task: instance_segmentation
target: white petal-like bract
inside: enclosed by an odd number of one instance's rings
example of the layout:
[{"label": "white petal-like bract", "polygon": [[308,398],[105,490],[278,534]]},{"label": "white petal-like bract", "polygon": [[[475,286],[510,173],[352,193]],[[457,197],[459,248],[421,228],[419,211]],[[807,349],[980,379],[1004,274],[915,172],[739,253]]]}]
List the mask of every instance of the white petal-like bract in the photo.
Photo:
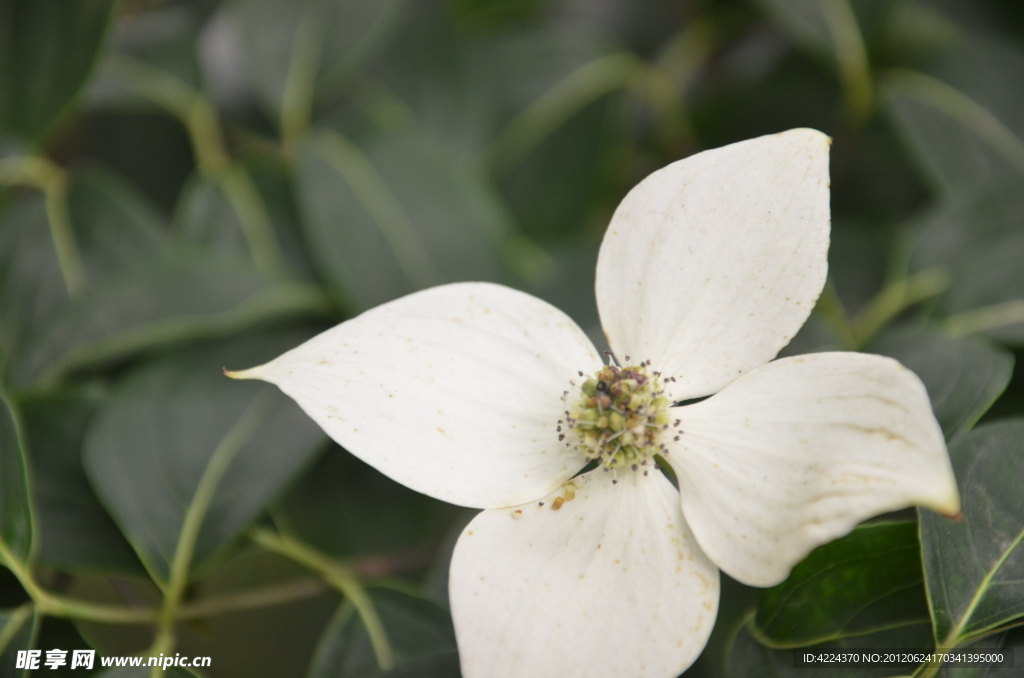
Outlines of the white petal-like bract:
[{"label": "white petal-like bract", "polygon": [[670,461],[678,476],[684,514],[701,547],[722,570],[745,584],[768,587],[786,579],[792,567],[817,546],[848,533],[859,521],[884,512],[919,504],[950,515],[959,512],[959,496],[941,431],[933,416],[925,388],[916,376],[891,358],[857,353],[820,353],[777,360],[748,373],[709,399],[671,411],[681,422],[681,440],[670,443]]},{"label": "white petal-like bract", "polygon": [[425,290],[384,304],[319,335],[263,366],[231,374],[237,378],[259,378],[273,383],[294,399],[337,443],[393,479],[413,489],[451,503],[482,508],[516,505],[545,496],[580,470],[586,459],[558,442],[557,422],[565,408],[561,398],[579,371],[592,372],[602,363],[588,338],[568,316],[547,303],[519,291],[490,283],[458,283]]},{"label": "white petal-like bract", "polygon": [[509,509],[483,511],[468,525],[458,541],[451,564],[449,592],[464,678],[672,678],[690,665],[703,649],[716,617],[719,592],[719,572],[698,548],[682,517],[676,490],[656,468],[645,477],[642,472],[596,470],[573,480],[574,498],[566,500],[565,488],[539,502]]},{"label": "white petal-like bract", "polygon": [[772,359],[805,322],[826,280],[829,233],[829,140],[815,130],[797,129],[696,154],[651,174],[628,194],[616,211],[600,249],[596,277],[597,299],[605,334],[621,361],[628,354],[634,362],[651,359],[655,369],[678,380],[665,386],[675,400],[708,395],[727,385],[741,374]]}]

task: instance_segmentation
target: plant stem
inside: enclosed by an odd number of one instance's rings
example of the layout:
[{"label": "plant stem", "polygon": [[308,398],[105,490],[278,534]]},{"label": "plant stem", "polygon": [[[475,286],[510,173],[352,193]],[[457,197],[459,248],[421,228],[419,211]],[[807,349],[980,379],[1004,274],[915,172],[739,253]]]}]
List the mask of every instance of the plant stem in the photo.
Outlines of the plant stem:
[{"label": "plant stem", "polygon": [[1024,323],[1024,299],[1015,299],[1009,301],[964,312],[948,317],[945,322],[946,329],[954,338],[985,331],[998,329],[1018,324]]},{"label": "plant stem", "polygon": [[855,348],[861,348],[892,320],[898,315],[913,305],[939,294],[949,287],[949,276],[944,268],[934,267],[919,272],[911,276],[899,279],[886,286],[874,297],[851,324]]},{"label": "plant stem", "polygon": [[252,539],[267,550],[284,556],[320,574],[352,603],[359,615],[367,632],[379,666],[383,670],[394,669],[394,658],[386,632],[374,604],[360,583],[353,567],[339,562],[286,534],[279,534],[264,528],[257,528],[251,534]]},{"label": "plant stem", "polygon": [[130,91],[156,104],[178,118],[188,131],[198,172],[221,187],[238,216],[243,234],[257,269],[266,274],[274,274],[284,270],[284,261],[267,209],[248,172],[240,163],[233,161],[227,150],[216,109],[212,103],[200,93],[174,75],[145,63],[125,56],[118,56],[113,62],[118,76]]},{"label": "plant stem", "polygon": [[873,107],[873,85],[867,52],[857,20],[848,0],[821,0],[821,6],[833,43],[843,91],[846,111],[855,124],[861,125],[870,117]]},{"label": "plant stem", "polygon": [[179,607],[187,585],[190,568],[199,534],[217,488],[227,469],[237,454],[255,433],[268,413],[271,405],[271,391],[265,390],[253,400],[236,423],[227,433],[213,452],[186,511],[172,562],[163,604],[157,619],[157,629],[155,638],[149,652],[152,655],[169,652],[175,644],[174,627]]},{"label": "plant stem", "polygon": [[72,296],[80,290],[85,280],[84,269],[76,241],[67,202],[68,182],[67,175],[63,168],[43,156],[21,156],[0,160],[0,184],[19,184],[33,187],[43,193],[48,224],[59,266],[67,291]]}]

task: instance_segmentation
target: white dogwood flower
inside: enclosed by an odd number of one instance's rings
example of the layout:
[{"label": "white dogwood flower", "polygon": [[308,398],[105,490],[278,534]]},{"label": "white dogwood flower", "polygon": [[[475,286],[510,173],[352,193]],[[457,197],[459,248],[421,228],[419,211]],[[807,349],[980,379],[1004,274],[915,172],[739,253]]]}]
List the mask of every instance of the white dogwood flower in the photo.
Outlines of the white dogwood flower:
[{"label": "white dogwood flower", "polygon": [[[421,291],[375,308],[308,341],[266,365],[232,375],[274,382],[345,448],[392,478],[418,491],[455,504],[486,509],[467,526],[456,546],[450,572],[451,605],[465,678],[673,677],[690,665],[704,647],[717,613],[720,568],[746,585],[774,586],[814,547],[846,533],[869,515],[920,504],[953,515],[960,503],[943,438],[920,380],[892,359],[856,353],[823,353],[771,361],[806,320],[825,282],[829,233],[828,138],[803,128],[690,156],[651,175],[628,194],[615,213],[600,250],[596,276],[597,301],[606,336],[620,364],[605,365],[586,335],[566,314],[530,295],[490,283],[460,283]],[[655,463],[657,455],[675,471],[678,490]]]}]

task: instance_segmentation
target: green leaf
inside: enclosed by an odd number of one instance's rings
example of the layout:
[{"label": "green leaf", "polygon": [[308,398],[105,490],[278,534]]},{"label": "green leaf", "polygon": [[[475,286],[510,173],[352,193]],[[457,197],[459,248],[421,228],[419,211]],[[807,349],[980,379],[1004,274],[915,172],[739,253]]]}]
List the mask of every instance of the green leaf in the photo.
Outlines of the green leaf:
[{"label": "green leaf", "polygon": [[1013,373],[1014,357],[1012,353],[979,338],[955,339],[927,326],[908,326],[888,327],[868,345],[865,350],[895,358],[918,375],[927,388],[935,415],[947,439],[951,439],[969,430],[1004,391]]},{"label": "green leaf", "polygon": [[823,645],[781,650],[773,650],[759,644],[751,632],[748,624],[743,624],[737,632],[728,654],[726,675],[730,678],[891,678],[895,675],[909,675],[911,670],[880,666],[843,667],[829,664],[814,666],[794,666],[795,653],[819,651],[859,652],[881,648],[926,652],[933,648],[930,623],[925,622],[848,638]]},{"label": "green leaf", "polygon": [[335,447],[331,447],[305,475],[283,501],[275,516],[281,515],[298,537],[319,549],[335,556],[393,553],[426,548],[443,533],[451,513],[451,506],[409,489],[393,481],[363,462]]},{"label": "green leaf", "polygon": [[39,628],[39,618],[32,605],[28,604],[19,608],[11,610],[0,610],[0,678],[17,678],[26,677],[31,673],[27,670],[16,668],[17,651],[26,650],[32,647]]},{"label": "green leaf", "polygon": [[288,116],[287,108],[297,104],[296,99],[309,97],[309,105],[317,101],[322,107],[333,102],[341,87],[363,61],[378,49],[391,31],[404,3],[398,0],[386,0],[382,2],[363,2],[359,0],[304,0],[283,3],[276,0],[236,0],[234,7],[240,17],[250,73],[261,100],[272,114]]},{"label": "green leaf", "polygon": [[[1005,182],[988,185],[979,190],[945,198],[912,223],[911,264],[916,271],[939,265],[954,267],[964,253],[990,242],[1001,242],[1003,238],[1019,230],[1024,223],[1021,216],[1024,211],[1024,193],[1016,182]],[[955,285],[971,282],[962,276],[955,281]]]},{"label": "green leaf", "polygon": [[796,567],[785,582],[762,592],[754,624],[762,640],[776,647],[794,647],[836,641],[885,629],[928,622],[928,608],[924,590],[916,522],[864,524],[842,538],[818,548]]},{"label": "green leaf", "polygon": [[954,522],[926,510],[920,510],[921,540],[926,581],[938,645],[948,648],[1024,618],[1024,494],[1019,486],[1024,475],[1024,420],[1014,419],[981,426],[951,443],[950,454],[962,501],[963,521]]},{"label": "green leaf", "polygon": [[1024,296],[1024,281],[1017,273],[1020,261],[1024,259],[1024,241],[1021,236],[1024,219],[1024,183],[1005,181],[970,192],[946,197],[911,225],[910,265],[914,271],[942,265],[949,271],[951,280],[950,291],[937,303],[937,312],[958,317],[950,318],[949,329],[959,334],[982,332],[998,340],[1015,343],[1024,342]]},{"label": "green leaf", "polygon": [[429,601],[390,589],[370,588],[368,592],[385,628],[395,661],[395,669],[383,672],[378,666],[367,633],[350,605],[343,604],[325,631],[313,657],[308,678],[376,678],[386,676],[409,678],[458,678],[460,674],[454,630],[449,614]]},{"label": "green leaf", "polygon": [[1020,185],[1024,184],[1024,124],[1019,113],[1024,105],[1024,94],[1018,84],[1024,76],[1024,51],[1017,46],[987,38],[965,42],[934,63],[925,74],[908,71],[894,71],[885,80],[886,103],[897,125],[928,176],[942,192],[952,195],[972,194],[991,185],[1013,181]]},{"label": "green leaf", "polygon": [[62,0],[3,0],[0,4],[0,133],[16,135],[28,140],[38,139],[48,131],[78,92],[89,74],[111,17],[114,0],[78,0],[70,4]]},{"label": "green leaf", "polygon": [[161,218],[154,208],[123,178],[97,166],[83,168],[73,173],[68,196],[68,207],[82,258],[87,267],[88,281],[98,281],[116,272],[149,260],[163,253],[167,243]]},{"label": "green leaf", "polygon": [[[22,562],[26,561],[32,553],[34,536],[33,510],[31,505],[29,471],[18,420],[18,414],[4,394],[0,391],[0,547]],[[0,551],[0,564],[5,560]]]},{"label": "green leaf", "polygon": [[413,133],[393,135],[379,139],[363,150],[333,132],[321,132],[304,145],[299,156],[297,178],[305,231],[315,264],[332,290],[359,311],[419,289],[447,282],[470,280],[496,280],[501,275],[499,249],[508,222],[498,199],[477,177],[467,171],[438,144],[426,136]]},{"label": "green leaf", "polygon": [[175,231],[183,237],[205,248],[221,252],[242,255],[248,255],[248,248],[238,215],[220,186],[212,181],[195,174],[186,184],[181,193],[175,209],[174,220]]},{"label": "green leaf", "polygon": [[29,398],[21,401],[26,436],[31,454],[33,486],[39,537],[39,559],[42,563],[65,570],[91,570],[129,574],[145,574],[136,556],[91,489],[82,467],[82,441],[85,428],[102,397],[94,391],[79,390]]},{"label": "green leaf", "polygon": [[78,296],[63,306],[46,325],[35,332],[11,366],[12,376],[17,383],[53,384],[72,371],[118,359],[134,353],[188,339],[229,335],[252,325],[284,317],[325,313],[329,304],[319,289],[307,283],[268,280],[252,269],[251,265],[241,260],[178,254],[129,271],[86,289]]},{"label": "green leaf", "polygon": [[54,310],[67,300],[68,294],[52,244],[43,198],[39,194],[30,193],[17,196],[0,213],[0,319],[0,348],[10,361],[29,340],[27,335],[53,314]]},{"label": "green leaf", "polygon": [[972,667],[958,666],[953,663],[946,663],[936,675],[940,678],[1017,678],[1024,663],[1024,628],[1019,627],[1012,630],[987,636],[967,645],[963,649],[968,652],[986,653],[999,652],[1013,657],[1013,667]]},{"label": "green leaf", "polygon": [[323,433],[292,401],[270,385],[233,381],[221,374],[224,366],[240,368],[265,362],[299,343],[306,335],[289,333],[197,347],[165,358],[131,372],[117,385],[109,401],[105,403],[85,434],[83,464],[88,477],[98,495],[149,569],[165,576],[178,544],[179,534],[203,478],[208,478],[204,487],[214,491],[207,511],[197,504],[201,522],[192,562],[199,566],[254,519],[326,442]]},{"label": "green leaf", "polygon": [[[43,197],[35,192],[17,195],[0,215],[0,316],[5,319],[0,325],[0,347],[11,361],[11,376],[17,381],[24,379],[25,366],[20,363],[34,349],[40,333],[68,304],[68,294],[53,245]],[[88,167],[71,175],[68,198],[68,208],[78,249],[84,263],[90,285],[100,284],[123,273],[127,269],[150,260],[163,251],[165,239],[159,217],[154,210],[130,185],[111,173],[94,167]]]}]

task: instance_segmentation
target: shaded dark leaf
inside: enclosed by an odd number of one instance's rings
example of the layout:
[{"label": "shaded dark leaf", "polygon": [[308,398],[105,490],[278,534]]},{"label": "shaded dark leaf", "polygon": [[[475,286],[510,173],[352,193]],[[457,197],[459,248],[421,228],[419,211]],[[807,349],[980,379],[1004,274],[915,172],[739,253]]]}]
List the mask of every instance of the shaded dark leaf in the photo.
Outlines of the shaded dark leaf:
[{"label": "shaded dark leaf", "polygon": [[793,647],[833,641],[900,626],[927,623],[929,618],[922,574],[916,522],[871,524],[859,527],[845,537],[818,548],[796,567],[785,582],[762,592],[760,604],[754,622],[763,639],[779,647]]},{"label": "shaded dark leaf", "polygon": [[29,140],[36,140],[48,131],[78,92],[90,71],[107,28],[115,2],[111,0],[81,0],[70,4],[61,0],[4,0],[0,5],[0,133],[16,135]]},{"label": "shaded dark leaf", "polygon": [[428,678],[459,678],[460,674],[454,631],[449,614],[429,601],[390,589],[372,588],[367,590],[384,626],[394,656],[395,668],[391,671],[384,671],[379,668],[367,634],[351,605],[342,605],[322,637],[313,659],[308,678],[375,678],[383,676],[394,676]]},{"label": "shaded dark leaf", "polygon": [[12,376],[20,385],[32,382],[53,383],[71,371],[125,357],[137,352],[187,339],[228,335],[255,324],[281,318],[324,313],[329,304],[318,288],[307,283],[267,280],[242,260],[203,256],[180,255],[159,260],[88,288],[61,308],[47,324],[35,332],[12,367]]},{"label": "shaded dark leaf", "polygon": [[887,666],[841,666],[834,664],[795,667],[794,654],[806,652],[860,652],[866,650],[873,651],[879,648],[896,649],[918,652],[930,652],[933,647],[930,624],[925,622],[846,639],[821,645],[781,650],[773,650],[759,644],[751,633],[747,623],[740,627],[733,641],[726,661],[728,678],[890,678],[895,675],[908,675],[914,667],[898,668]]},{"label": "shaded dark leaf", "polygon": [[[302,341],[303,335],[289,333],[198,347],[163,359],[129,373],[118,385],[85,433],[83,466],[100,499],[149,567],[166,576],[188,510],[196,510],[202,526],[197,539],[193,564],[201,564],[254,519],[324,444],[323,432],[289,399],[267,384],[231,381],[220,372],[224,366],[241,368],[265,362]],[[213,492],[208,509],[193,508],[199,483],[205,476]]]},{"label": "shaded dark leaf", "polygon": [[[18,413],[9,401],[6,395],[0,392],[0,543],[18,560],[25,561],[33,551],[34,530],[33,509],[31,503],[28,463],[22,443],[22,436],[19,430]],[[1,556],[0,563],[4,560]]]},{"label": "shaded dark leaf", "polygon": [[96,497],[89,485],[82,467],[82,440],[86,425],[102,398],[99,393],[81,390],[51,395],[28,398],[22,401],[25,432],[31,454],[33,488],[39,531],[39,560],[47,565],[68,570],[95,570],[145,575],[133,551]]},{"label": "shaded dark leaf", "polygon": [[314,263],[332,290],[356,310],[362,310],[422,288],[446,282],[473,280],[497,280],[500,275],[500,245],[508,223],[499,201],[479,179],[461,167],[441,146],[422,134],[389,135],[363,150],[333,132],[322,132],[303,147],[298,168],[298,189],[305,219],[304,226]]}]

